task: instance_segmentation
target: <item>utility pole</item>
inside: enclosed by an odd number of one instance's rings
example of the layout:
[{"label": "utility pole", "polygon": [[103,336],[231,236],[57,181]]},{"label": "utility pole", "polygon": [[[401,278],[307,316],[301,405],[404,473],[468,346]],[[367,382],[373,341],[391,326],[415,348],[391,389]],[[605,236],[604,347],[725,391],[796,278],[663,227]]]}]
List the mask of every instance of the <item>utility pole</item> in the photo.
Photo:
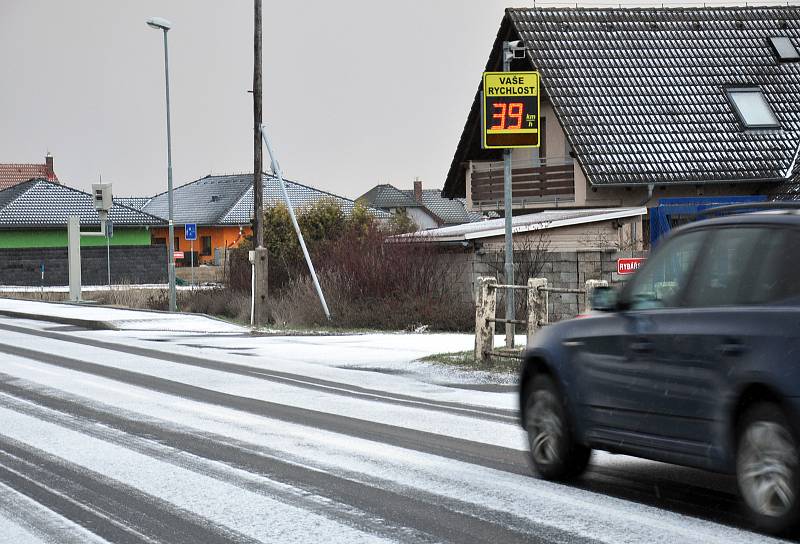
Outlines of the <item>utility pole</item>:
[{"label": "utility pole", "polygon": [[[505,225],[505,282],[510,285],[514,285],[513,241],[512,234],[512,149],[503,149],[504,175],[504,203]],[[515,319],[515,289],[506,289],[506,313],[505,317],[507,321],[505,325],[506,347],[514,347],[515,325],[509,321]],[[509,41],[503,41],[503,72],[510,72],[511,62],[513,55]]]},{"label": "utility pole", "polygon": [[263,162],[261,132],[262,117],[262,0],[254,0],[254,56],[253,89],[254,133],[254,177],[253,181],[254,195],[254,222],[255,234],[254,243],[256,248],[262,248],[264,243],[263,228],[263,195],[262,182]]},{"label": "utility pole", "polygon": [[263,326],[266,322],[267,276],[267,251],[264,247],[263,216],[263,182],[262,178],[263,168],[262,141],[261,131],[262,121],[262,0],[254,0],[254,69],[253,73],[254,151],[254,177],[253,181],[254,219],[253,223],[255,248],[251,257],[252,267],[252,312],[251,321],[254,326]]}]

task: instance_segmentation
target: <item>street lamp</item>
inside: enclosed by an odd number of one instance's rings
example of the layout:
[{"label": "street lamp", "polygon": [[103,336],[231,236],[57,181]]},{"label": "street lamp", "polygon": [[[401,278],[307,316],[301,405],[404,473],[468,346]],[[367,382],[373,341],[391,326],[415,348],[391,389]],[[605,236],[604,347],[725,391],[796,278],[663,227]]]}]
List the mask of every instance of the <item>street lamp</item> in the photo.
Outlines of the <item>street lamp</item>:
[{"label": "street lamp", "polygon": [[163,31],[166,97],[166,120],[168,164],[168,218],[169,222],[168,229],[168,263],[169,285],[169,310],[172,312],[176,311],[176,292],[174,246],[174,223],[172,167],[171,142],[170,102],[169,93],[169,74],[167,33],[173,25],[168,20],[158,17],[152,17],[146,21],[149,27]]}]

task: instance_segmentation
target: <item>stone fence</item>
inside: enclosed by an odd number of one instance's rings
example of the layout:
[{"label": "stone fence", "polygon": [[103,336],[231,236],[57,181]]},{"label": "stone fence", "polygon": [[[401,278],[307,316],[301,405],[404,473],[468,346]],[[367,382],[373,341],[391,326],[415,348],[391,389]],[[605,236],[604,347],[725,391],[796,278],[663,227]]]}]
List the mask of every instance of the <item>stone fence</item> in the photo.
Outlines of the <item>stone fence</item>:
[{"label": "stone fence", "polygon": [[[608,286],[607,280],[587,280],[583,289],[548,286],[547,278],[529,278],[526,285],[508,285],[498,284],[495,277],[480,277],[478,281],[476,301],[475,344],[475,359],[484,363],[490,362],[492,354],[497,354],[494,349],[494,340],[497,323],[506,324],[507,338],[506,355],[509,355],[508,349],[513,349],[513,326],[518,324],[526,327],[527,344],[529,344],[538,330],[550,322],[550,313],[548,299],[551,294],[570,294],[579,296],[583,300],[581,311],[586,312],[591,310],[592,293],[595,288]],[[506,291],[512,289],[526,291],[526,319],[509,319],[496,317],[498,291]]]}]

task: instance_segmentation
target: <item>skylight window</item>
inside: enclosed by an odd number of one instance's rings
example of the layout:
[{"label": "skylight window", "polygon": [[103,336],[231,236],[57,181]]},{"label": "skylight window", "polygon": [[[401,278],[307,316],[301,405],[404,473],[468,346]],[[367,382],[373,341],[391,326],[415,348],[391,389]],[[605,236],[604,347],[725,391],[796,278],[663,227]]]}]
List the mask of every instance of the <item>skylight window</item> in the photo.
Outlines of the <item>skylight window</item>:
[{"label": "skylight window", "polygon": [[757,87],[748,87],[746,88],[729,88],[727,91],[728,96],[742,124],[746,128],[780,128],[780,124],[775,116],[761,90]]},{"label": "skylight window", "polygon": [[770,37],[769,40],[772,47],[780,62],[791,62],[800,60],[800,54],[788,37]]}]

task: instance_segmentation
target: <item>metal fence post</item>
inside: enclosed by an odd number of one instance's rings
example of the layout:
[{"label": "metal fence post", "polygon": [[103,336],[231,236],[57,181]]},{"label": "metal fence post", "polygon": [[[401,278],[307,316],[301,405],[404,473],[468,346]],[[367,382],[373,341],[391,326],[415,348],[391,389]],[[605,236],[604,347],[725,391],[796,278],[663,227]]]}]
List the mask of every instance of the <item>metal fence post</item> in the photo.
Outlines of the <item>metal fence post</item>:
[{"label": "metal fence post", "polygon": [[495,277],[479,277],[476,302],[475,348],[474,356],[477,361],[486,364],[490,363],[493,346],[495,330],[495,322],[489,319],[495,319],[496,310],[497,292],[496,286],[497,282]]},{"label": "metal fence post", "polygon": [[527,344],[530,345],[535,334],[542,326],[547,324],[548,320],[548,292],[540,289],[546,288],[548,283],[546,278],[528,278],[528,304]]},{"label": "metal fence post", "polygon": [[608,280],[587,280],[585,284],[585,293],[584,306],[581,313],[586,313],[592,309],[591,306],[592,296],[593,290],[597,287],[608,287]]}]

